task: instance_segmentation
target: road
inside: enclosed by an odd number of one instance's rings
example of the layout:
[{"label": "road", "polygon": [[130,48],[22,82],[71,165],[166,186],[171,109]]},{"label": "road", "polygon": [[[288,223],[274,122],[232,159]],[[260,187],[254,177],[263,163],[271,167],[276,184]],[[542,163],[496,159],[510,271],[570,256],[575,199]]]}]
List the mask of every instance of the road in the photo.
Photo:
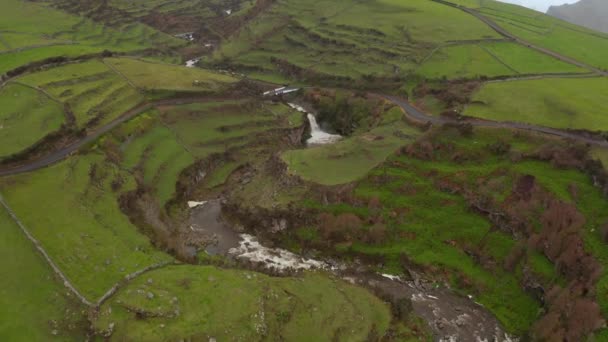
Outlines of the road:
[{"label": "road", "polygon": [[[185,98],[183,99],[169,99],[143,103],[124,113],[118,118],[90,133],[81,139],[65,147],[22,165],[0,170],[0,177],[30,172],[49,166],[66,158],[84,146],[96,140],[119,125],[129,120],[154,106],[173,105],[221,100],[226,98]],[[401,107],[410,119],[424,123],[429,122],[434,125],[441,125],[449,123],[468,123],[477,127],[500,128],[524,130],[556,136],[602,147],[608,148],[608,140],[596,139],[572,132],[540,126],[513,122],[498,122],[469,118],[461,120],[431,115],[424,112],[410,104],[407,100],[394,96],[382,94],[374,94],[392,102]]]},{"label": "road", "polygon": [[608,141],[600,138],[594,138],[585,136],[577,133],[541,126],[515,122],[500,122],[470,118],[465,118],[461,120],[438,116],[434,116],[426,113],[415,107],[404,99],[398,97],[386,95],[378,95],[396,104],[402,108],[410,119],[424,123],[429,122],[434,125],[441,125],[451,123],[469,123],[473,126],[478,127],[524,130],[571,139],[576,141],[601,147],[608,147]]},{"label": "road", "polygon": [[218,101],[226,98],[202,98],[189,98],[177,99],[159,100],[151,102],[144,102],[124,113],[116,119],[102,126],[91,132],[81,139],[68,145],[58,150],[52,152],[40,158],[30,161],[25,164],[5,169],[0,169],[0,177],[5,176],[12,175],[34,171],[51,165],[60,161],[66,158],[77,151],[84,146],[92,142],[121,124],[129,120],[143,112],[156,106],[184,104],[198,102]]}]

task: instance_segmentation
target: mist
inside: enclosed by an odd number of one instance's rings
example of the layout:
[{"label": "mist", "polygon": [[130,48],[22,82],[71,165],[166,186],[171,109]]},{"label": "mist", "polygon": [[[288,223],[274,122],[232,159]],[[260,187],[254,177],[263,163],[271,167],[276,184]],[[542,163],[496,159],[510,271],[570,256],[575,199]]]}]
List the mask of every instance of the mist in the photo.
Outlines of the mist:
[{"label": "mist", "polygon": [[578,2],[578,0],[498,0],[500,1],[524,6],[544,13],[547,11],[550,6],[555,5],[570,4]]}]

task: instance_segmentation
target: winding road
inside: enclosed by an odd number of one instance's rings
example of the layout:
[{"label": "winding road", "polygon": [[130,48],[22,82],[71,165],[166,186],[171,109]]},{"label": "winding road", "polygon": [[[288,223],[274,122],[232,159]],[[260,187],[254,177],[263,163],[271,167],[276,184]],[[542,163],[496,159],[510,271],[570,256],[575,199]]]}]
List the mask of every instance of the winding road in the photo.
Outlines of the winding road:
[{"label": "winding road", "polygon": [[396,104],[401,107],[409,118],[424,123],[429,122],[435,125],[440,125],[452,123],[469,123],[473,126],[478,127],[524,130],[570,139],[587,144],[608,148],[608,141],[600,138],[595,138],[576,133],[547,127],[515,122],[501,122],[477,119],[473,118],[467,118],[460,120],[438,116],[430,115],[420,110],[412,105],[404,99],[395,96],[385,95],[378,95]]}]

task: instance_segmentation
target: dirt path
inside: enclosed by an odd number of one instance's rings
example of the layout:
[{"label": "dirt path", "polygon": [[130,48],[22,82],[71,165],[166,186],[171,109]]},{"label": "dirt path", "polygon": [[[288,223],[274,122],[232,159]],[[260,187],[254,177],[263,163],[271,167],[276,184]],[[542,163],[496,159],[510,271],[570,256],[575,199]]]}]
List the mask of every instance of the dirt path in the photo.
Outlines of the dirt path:
[{"label": "dirt path", "polygon": [[608,72],[564,55],[558,53],[549,49],[538,46],[530,42],[520,38],[512,34],[508,31],[489,18],[484,16],[477,11],[445,0],[431,0],[431,1],[459,9],[475,17],[483,22],[501,35],[511,40],[529,48],[550,56],[567,63],[583,68],[587,69],[599,75],[608,76]]}]

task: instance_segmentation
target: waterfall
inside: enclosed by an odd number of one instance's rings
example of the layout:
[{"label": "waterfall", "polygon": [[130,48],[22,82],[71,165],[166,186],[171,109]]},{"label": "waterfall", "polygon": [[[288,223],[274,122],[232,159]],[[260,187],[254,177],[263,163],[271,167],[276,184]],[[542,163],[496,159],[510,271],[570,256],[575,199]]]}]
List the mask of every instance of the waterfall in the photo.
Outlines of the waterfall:
[{"label": "waterfall", "polygon": [[326,132],[321,129],[317,122],[316,118],[313,114],[307,113],[307,116],[310,124],[311,132],[311,137],[307,141],[308,146],[315,145],[330,144],[335,142],[343,138],[339,135],[331,134]]},{"label": "waterfall", "polygon": [[307,141],[307,145],[310,146],[318,145],[329,144],[336,142],[342,138],[342,136],[328,133],[322,130],[317,122],[316,118],[313,114],[309,113],[302,107],[296,104],[288,103],[290,107],[299,111],[306,114],[310,125],[311,131],[311,137]]}]

